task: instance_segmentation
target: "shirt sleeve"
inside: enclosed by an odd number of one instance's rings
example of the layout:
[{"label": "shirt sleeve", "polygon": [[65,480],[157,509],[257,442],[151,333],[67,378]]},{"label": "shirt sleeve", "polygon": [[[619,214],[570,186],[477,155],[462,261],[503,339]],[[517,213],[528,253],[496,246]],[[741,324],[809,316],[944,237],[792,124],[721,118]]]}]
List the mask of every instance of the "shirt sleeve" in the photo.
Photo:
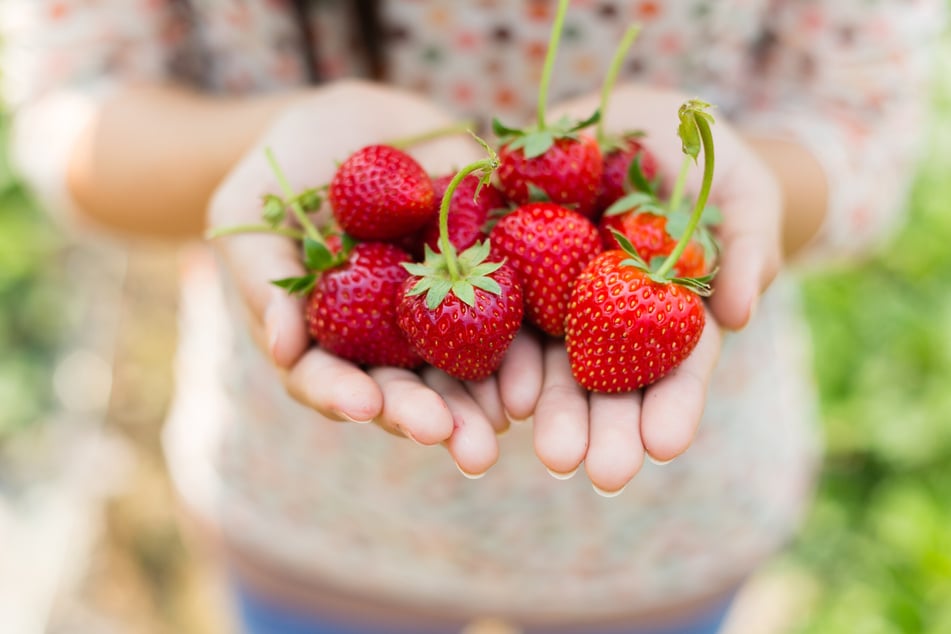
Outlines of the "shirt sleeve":
[{"label": "shirt sleeve", "polygon": [[903,215],[907,191],[916,166],[928,112],[928,92],[934,44],[943,22],[943,4],[937,0],[773,0],[765,30],[751,60],[750,82],[739,118],[748,131],[799,141],[815,155],[825,169],[830,194],[827,220],[804,256],[807,261],[838,259],[861,254],[877,246],[891,233]]},{"label": "shirt sleeve", "polygon": [[66,170],[70,154],[80,134],[94,119],[99,104],[122,82],[161,80],[167,78],[186,37],[186,22],[174,6],[176,0],[3,0],[0,4],[0,49],[2,95],[13,116],[10,144],[11,159],[16,169],[45,207],[55,214],[68,216],[74,208],[66,187]]}]

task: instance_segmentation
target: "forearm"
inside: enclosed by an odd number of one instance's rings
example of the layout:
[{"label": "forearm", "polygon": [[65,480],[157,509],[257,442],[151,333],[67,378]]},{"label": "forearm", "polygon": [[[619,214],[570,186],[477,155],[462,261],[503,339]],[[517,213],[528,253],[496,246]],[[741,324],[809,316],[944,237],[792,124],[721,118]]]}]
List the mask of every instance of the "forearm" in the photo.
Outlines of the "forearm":
[{"label": "forearm", "polygon": [[828,185],[824,170],[812,153],[802,146],[793,142],[748,135],[747,141],[763,162],[772,170],[782,190],[784,211],[783,216],[783,250],[787,258],[793,256],[811,240],[819,230],[826,216],[828,204]]},{"label": "forearm", "polygon": [[168,85],[129,86],[101,106],[94,120],[81,134],[69,158],[67,180],[70,194],[90,222],[117,232],[158,237],[180,238],[199,234],[204,225],[205,211],[211,194],[231,167],[266,128],[277,113],[302,93],[247,98],[219,98],[206,96]]}]

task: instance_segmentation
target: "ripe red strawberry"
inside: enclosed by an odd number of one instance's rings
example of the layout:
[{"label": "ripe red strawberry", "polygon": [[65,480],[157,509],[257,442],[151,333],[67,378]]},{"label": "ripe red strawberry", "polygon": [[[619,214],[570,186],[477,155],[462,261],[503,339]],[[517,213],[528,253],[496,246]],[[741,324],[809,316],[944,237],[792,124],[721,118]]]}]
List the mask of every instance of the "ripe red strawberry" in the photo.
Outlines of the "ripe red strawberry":
[{"label": "ripe red strawberry", "polygon": [[[638,161],[640,176],[650,184],[657,177],[658,163],[654,155],[643,146],[634,135],[629,135],[603,154],[603,171],[596,208],[599,214],[628,193],[630,180],[629,176],[633,161]],[[632,189],[638,190],[642,189],[636,186]]]},{"label": "ripe red strawberry", "polygon": [[[667,232],[667,217],[647,212],[635,210],[620,214],[603,216],[599,224],[599,229],[605,250],[621,248],[613,232],[617,231],[625,236],[631,243],[639,256],[647,262],[659,257],[663,258],[669,255],[677,245],[677,241]],[[674,270],[677,277],[702,277],[710,272],[711,268],[706,259],[704,247],[698,241],[690,241],[675,265]]]},{"label": "ripe red strawberry", "polygon": [[410,255],[391,244],[367,242],[355,245],[345,263],[320,274],[307,301],[306,316],[309,332],[322,348],[340,357],[360,364],[383,365],[412,368],[421,365],[422,361],[397,324],[396,309],[401,284],[410,276],[401,264],[410,261]]},{"label": "ripe red strawberry", "polygon": [[[464,251],[480,240],[486,237],[485,228],[490,212],[504,207],[506,202],[500,191],[490,184],[480,187],[480,177],[470,174],[460,182],[451,199],[448,218],[449,240],[459,252]],[[439,223],[437,215],[422,229],[422,242],[434,251],[439,251]],[[447,175],[432,179],[437,201],[441,200],[454,175]]]},{"label": "ripe red strawberry", "polygon": [[629,263],[629,255],[621,250],[610,250],[596,257],[579,277],[571,297],[566,332],[566,343],[573,375],[580,385],[591,391],[615,393],[635,390],[650,384],[667,374],[689,356],[697,344],[705,324],[705,312],[700,297],[688,288],[675,283],[654,281],[647,272]]},{"label": "ripe red strawberry", "polygon": [[590,260],[601,252],[601,241],[596,227],[581,214],[552,203],[530,203],[520,207],[500,220],[489,235],[493,253],[499,259],[504,258],[518,273],[525,299],[525,313],[528,320],[550,335],[559,336],[564,334],[568,303],[574,281]]},{"label": "ripe red strawberry", "polygon": [[600,114],[596,112],[584,121],[574,122],[565,117],[552,124],[546,120],[547,94],[569,1],[560,0],[557,6],[539,86],[537,119],[534,126],[523,130],[507,127],[497,120],[493,120],[493,129],[502,145],[499,151],[500,164],[498,178],[503,192],[511,202],[520,205],[536,200],[535,190],[540,190],[548,200],[573,209],[587,217],[593,216],[603,169],[600,149],[595,139],[578,133],[599,120]]},{"label": "ripe red strawberry", "polygon": [[[594,215],[603,171],[601,154],[595,139],[586,135],[573,135],[571,131],[559,130],[549,147],[539,154],[534,153],[530,145],[518,145],[510,141],[499,150],[500,163],[498,176],[502,191],[513,203],[522,204],[532,201],[533,187],[543,192],[552,202],[572,208],[588,218]],[[553,133],[549,128],[548,135]]]},{"label": "ripe red strawberry", "polygon": [[[427,362],[461,380],[480,380],[486,378],[499,367],[506,351],[519,329],[523,316],[523,298],[513,270],[502,262],[490,258],[490,247],[487,241],[472,246],[458,255],[454,247],[438,253],[428,248],[424,263],[403,265],[412,276],[404,282],[397,310],[399,326]],[[487,182],[498,163],[497,155],[483,142],[490,158],[477,161],[463,168],[450,182],[440,204],[440,238],[444,245],[449,239],[448,231],[450,203],[458,186],[471,173],[482,172],[482,183]]]},{"label": "ripe red strawberry", "polygon": [[566,345],[573,374],[582,386],[592,391],[623,392],[639,389],[660,379],[683,362],[699,342],[705,323],[705,314],[700,295],[709,295],[712,274],[703,278],[677,278],[674,270],[699,224],[706,205],[712,183],[714,159],[711,129],[712,118],[707,111],[709,104],[692,99],[680,107],[680,134],[684,153],[695,160],[703,149],[704,169],[701,187],[680,239],[666,258],[646,262],[622,233],[615,236],[621,248],[606,251],[593,260],[579,277],[572,293],[566,327]]},{"label": "ripe red strawberry", "polygon": [[483,262],[486,272],[483,280],[495,281],[494,291],[482,288],[490,285],[471,277],[470,289],[472,293],[467,299],[465,292],[456,293],[456,285],[432,307],[432,300],[426,292],[415,292],[421,278],[411,277],[403,283],[402,298],[397,307],[398,324],[424,360],[460,380],[482,380],[497,370],[508,348],[518,331],[523,317],[522,294],[513,271],[508,267],[495,262]]},{"label": "ripe red strawberry", "polygon": [[436,213],[436,200],[431,180],[422,167],[410,156],[401,150],[385,145],[371,145],[358,150],[339,166],[329,186],[328,197],[335,219],[344,231],[358,240],[392,240],[413,233],[429,221]]}]

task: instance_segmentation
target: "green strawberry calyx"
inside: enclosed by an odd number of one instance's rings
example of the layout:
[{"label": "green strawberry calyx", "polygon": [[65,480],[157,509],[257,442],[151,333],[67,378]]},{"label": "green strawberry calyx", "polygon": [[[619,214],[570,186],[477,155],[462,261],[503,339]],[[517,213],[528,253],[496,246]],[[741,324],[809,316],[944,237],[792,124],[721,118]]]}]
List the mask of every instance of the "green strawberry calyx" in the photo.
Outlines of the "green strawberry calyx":
[{"label": "green strawberry calyx", "polygon": [[716,269],[703,277],[670,277],[669,273],[659,273],[667,258],[659,257],[652,258],[650,262],[646,262],[637,252],[630,240],[622,233],[612,229],[613,235],[628,258],[620,262],[621,266],[631,266],[645,272],[652,281],[659,283],[674,283],[685,287],[702,297],[706,297],[712,294],[711,283],[717,273]]},{"label": "green strawberry calyx", "polygon": [[553,146],[557,138],[577,138],[577,132],[594,124],[600,120],[600,112],[596,111],[587,119],[580,121],[573,121],[565,116],[552,125],[546,121],[546,111],[549,88],[556,55],[564,27],[565,18],[570,0],[559,0],[549,39],[549,43],[540,80],[536,124],[528,128],[518,129],[507,127],[497,119],[493,119],[492,125],[493,131],[501,143],[511,150],[521,149],[526,159],[531,159],[540,156]]},{"label": "green strawberry calyx", "polygon": [[469,306],[474,306],[476,287],[499,296],[502,292],[501,286],[491,276],[505,262],[486,262],[492,249],[488,240],[475,244],[458,255],[449,238],[448,219],[452,197],[461,182],[470,174],[481,172],[480,182],[475,195],[488,183],[499,162],[497,154],[481,139],[475,137],[489,154],[488,158],[471,163],[457,172],[448,185],[441,201],[439,213],[439,254],[426,246],[423,263],[403,263],[404,268],[412,275],[419,279],[407,294],[411,296],[426,293],[426,307],[431,310],[436,309],[450,292]]}]

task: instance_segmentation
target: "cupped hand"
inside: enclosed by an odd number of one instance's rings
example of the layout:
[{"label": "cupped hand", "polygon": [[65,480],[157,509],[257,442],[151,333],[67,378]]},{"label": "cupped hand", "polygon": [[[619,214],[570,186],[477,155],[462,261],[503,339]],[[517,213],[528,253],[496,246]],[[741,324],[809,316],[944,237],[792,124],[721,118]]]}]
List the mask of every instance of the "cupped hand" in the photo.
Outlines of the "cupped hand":
[{"label": "cupped hand", "polygon": [[[543,388],[535,413],[534,445],[541,461],[555,476],[572,474],[582,463],[595,488],[606,494],[620,492],[641,467],[645,454],[656,462],[667,462],[686,451],[693,439],[704,409],[707,385],[716,365],[721,343],[721,327],[732,330],[743,328],[753,315],[760,294],[770,283],[780,268],[782,207],[779,187],[773,175],[723,117],[713,109],[716,166],[710,200],[722,210],[723,221],[716,232],[722,248],[713,296],[709,299],[707,325],[696,349],[676,370],[643,390],[621,395],[589,394],[577,385],[572,378],[563,342],[549,342],[545,347]],[[684,160],[677,132],[679,106],[688,99],[683,94],[637,86],[618,87],[606,112],[605,127],[609,132],[644,131],[643,144],[655,155],[668,187]],[[567,115],[577,119],[588,117],[598,106],[598,97],[592,96],[561,105],[551,116]],[[688,180],[687,191],[697,192],[701,176],[699,167]]]},{"label": "cupped hand", "polygon": [[[363,369],[312,345],[306,329],[302,301],[273,286],[271,281],[304,274],[299,246],[290,238],[257,233],[222,237],[214,242],[246,305],[252,335],[280,373],[289,394],[329,420],[376,423],[388,431],[407,436],[422,445],[444,444],[462,472],[473,477],[485,472],[498,458],[497,432],[507,428],[509,418],[529,418],[541,388],[541,353],[529,334],[520,335],[513,344],[499,377],[476,383],[461,383],[432,368],[418,373],[394,368]],[[454,123],[449,116],[427,101],[410,94],[361,82],[345,82],[303,94],[285,110],[225,179],[212,198],[208,217],[209,230],[260,222],[262,194],[282,192],[264,154],[270,147],[293,189],[299,191],[330,182],[336,163],[366,145],[423,133]],[[409,151],[431,174],[444,174],[481,156],[479,146],[463,134],[417,145]]]}]

